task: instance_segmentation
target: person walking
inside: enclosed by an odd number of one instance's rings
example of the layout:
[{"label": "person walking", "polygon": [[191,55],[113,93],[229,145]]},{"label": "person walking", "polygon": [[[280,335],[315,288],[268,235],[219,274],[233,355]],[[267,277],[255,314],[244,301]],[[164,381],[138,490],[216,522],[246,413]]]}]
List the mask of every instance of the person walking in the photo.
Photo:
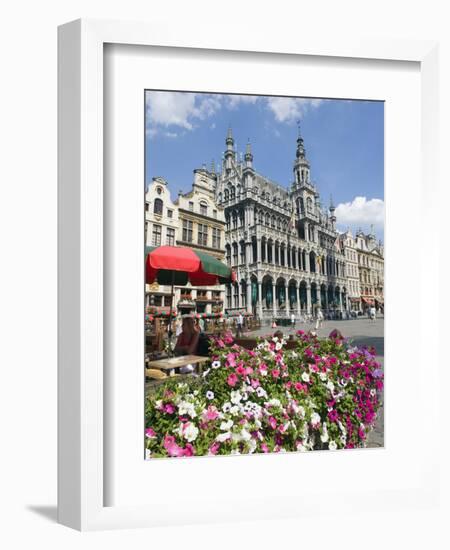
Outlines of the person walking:
[{"label": "person walking", "polygon": [[291,316],[291,324],[292,328],[295,328],[296,318],[294,313],[292,311]]},{"label": "person walking", "polygon": [[370,311],[370,319],[373,321],[377,320],[376,319],[376,311],[374,306],[371,306]]},{"label": "person walking", "polygon": [[318,309],[317,313],[315,329],[317,330],[322,327],[322,325],[324,317],[321,309]]},{"label": "person walking", "polygon": [[242,337],[243,323],[243,317],[241,312],[240,312],[237,319],[237,325],[236,336],[238,337]]}]

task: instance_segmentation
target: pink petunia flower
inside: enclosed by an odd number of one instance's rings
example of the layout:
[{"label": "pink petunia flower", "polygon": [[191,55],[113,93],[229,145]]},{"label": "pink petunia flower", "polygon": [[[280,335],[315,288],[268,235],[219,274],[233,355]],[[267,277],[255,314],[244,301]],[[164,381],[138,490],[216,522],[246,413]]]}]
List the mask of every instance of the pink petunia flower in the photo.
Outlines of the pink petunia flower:
[{"label": "pink petunia flower", "polygon": [[275,418],[272,415],[268,420],[269,424],[271,427],[271,428],[275,430],[277,426],[277,422]]},{"label": "pink petunia flower", "polygon": [[229,375],[227,379],[227,382],[229,386],[234,387],[238,381],[238,378],[235,373],[233,373]]},{"label": "pink petunia flower", "polygon": [[153,428],[150,427],[145,430],[145,434],[147,438],[152,439],[156,438],[156,433]]},{"label": "pink petunia flower", "polygon": [[212,405],[210,405],[204,412],[203,414],[203,418],[209,421],[212,421],[218,418],[219,414],[219,413],[216,407]]},{"label": "pink petunia flower", "polygon": [[209,448],[208,452],[212,455],[216,455],[218,452],[220,448],[220,443],[218,442],[214,442]]}]

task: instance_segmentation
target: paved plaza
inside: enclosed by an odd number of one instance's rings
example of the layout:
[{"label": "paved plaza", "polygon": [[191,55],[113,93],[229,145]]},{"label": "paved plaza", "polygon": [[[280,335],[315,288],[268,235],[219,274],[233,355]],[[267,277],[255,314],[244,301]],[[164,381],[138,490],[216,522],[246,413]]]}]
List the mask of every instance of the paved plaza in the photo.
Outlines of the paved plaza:
[{"label": "paved plaza", "polygon": [[[346,339],[350,339],[353,344],[359,346],[373,346],[376,351],[376,358],[384,369],[384,318],[382,317],[373,321],[365,317],[352,320],[328,320],[324,321],[321,328],[316,331],[319,337],[327,337],[333,329],[338,329]],[[374,429],[369,436],[368,448],[384,447],[384,407],[382,406]],[[315,330],[315,322],[311,323],[302,323],[297,322],[295,328],[287,327],[279,327],[285,336],[294,333],[300,329],[306,331]],[[256,331],[252,332],[251,335],[267,335],[272,333],[276,330],[269,327],[264,327]]]}]

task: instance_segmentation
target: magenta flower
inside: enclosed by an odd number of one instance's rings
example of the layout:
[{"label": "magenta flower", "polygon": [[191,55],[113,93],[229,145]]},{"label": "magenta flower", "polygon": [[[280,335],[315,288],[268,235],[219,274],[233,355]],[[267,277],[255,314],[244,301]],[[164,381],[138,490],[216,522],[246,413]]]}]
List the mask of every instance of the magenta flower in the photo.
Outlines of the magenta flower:
[{"label": "magenta flower", "polygon": [[219,413],[216,407],[212,405],[211,404],[203,414],[203,418],[209,421],[212,421],[218,418],[219,414]]},{"label": "magenta flower", "polygon": [[238,381],[238,378],[235,373],[233,373],[229,375],[227,379],[227,382],[229,386],[234,387]]},{"label": "magenta flower", "polygon": [[267,444],[264,441],[261,445],[261,449],[264,453],[268,453],[269,452],[269,448]]},{"label": "magenta flower", "polygon": [[234,367],[236,366],[235,355],[234,353],[228,353],[226,357],[227,362],[230,367]]},{"label": "magenta flower", "polygon": [[277,422],[275,418],[272,415],[268,420],[269,424],[271,427],[271,428],[275,430],[277,426]]},{"label": "magenta flower", "polygon": [[171,403],[166,403],[168,404],[164,405],[164,412],[166,412],[168,414],[173,414],[175,411],[175,406]]},{"label": "magenta flower", "polygon": [[174,436],[166,434],[164,438],[163,445],[166,450],[171,457],[179,457],[184,456],[184,449],[177,444],[175,440]]},{"label": "magenta flower", "polygon": [[271,373],[273,377],[274,378],[279,378],[280,374],[280,370],[278,369],[274,369],[274,371],[273,369]]},{"label": "magenta flower", "polygon": [[150,439],[152,439],[156,438],[156,433],[153,428],[150,427],[145,430],[145,436]]},{"label": "magenta flower", "polygon": [[214,455],[216,455],[218,452],[220,448],[220,443],[218,442],[214,442],[209,448],[209,454]]}]

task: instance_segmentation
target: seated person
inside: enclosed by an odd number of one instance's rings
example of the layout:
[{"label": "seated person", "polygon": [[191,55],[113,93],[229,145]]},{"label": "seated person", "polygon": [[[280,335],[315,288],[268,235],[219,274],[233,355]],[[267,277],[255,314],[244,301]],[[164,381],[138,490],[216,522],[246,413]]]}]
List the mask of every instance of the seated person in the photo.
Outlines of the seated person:
[{"label": "seated person", "polygon": [[176,355],[185,355],[196,354],[199,340],[199,330],[195,327],[194,323],[194,319],[190,317],[184,317],[182,323],[182,331],[178,336],[174,351]]}]

